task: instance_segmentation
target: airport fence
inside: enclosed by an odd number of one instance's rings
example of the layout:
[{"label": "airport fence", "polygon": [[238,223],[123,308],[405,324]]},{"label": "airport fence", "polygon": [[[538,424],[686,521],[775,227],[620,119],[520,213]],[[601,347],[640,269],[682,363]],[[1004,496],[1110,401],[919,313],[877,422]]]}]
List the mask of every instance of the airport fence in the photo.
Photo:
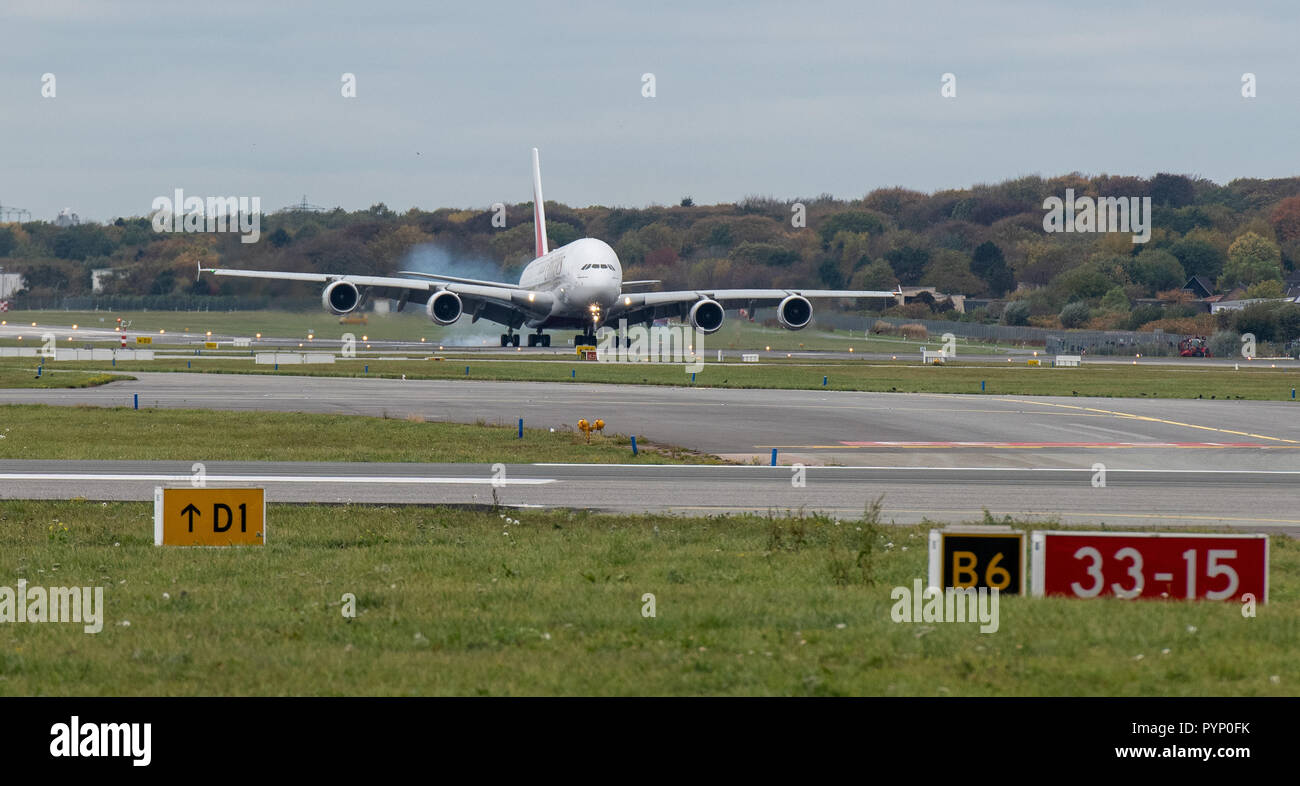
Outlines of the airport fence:
[{"label": "airport fence", "polygon": [[1071,354],[1139,354],[1155,356],[1177,355],[1180,342],[1189,336],[1159,331],[1150,332],[1115,330],[1068,330],[1021,326],[996,325],[948,320],[911,319],[892,317],[870,317],[842,312],[818,312],[815,317],[817,325],[866,334],[876,321],[882,321],[896,327],[906,324],[922,324],[933,337],[949,333],[959,337],[1008,344],[1043,346],[1048,353]]}]

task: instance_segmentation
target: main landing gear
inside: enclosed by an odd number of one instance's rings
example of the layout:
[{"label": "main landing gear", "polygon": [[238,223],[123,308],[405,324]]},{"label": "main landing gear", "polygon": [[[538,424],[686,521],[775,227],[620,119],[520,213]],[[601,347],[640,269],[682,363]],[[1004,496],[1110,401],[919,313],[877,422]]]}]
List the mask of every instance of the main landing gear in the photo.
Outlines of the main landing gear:
[{"label": "main landing gear", "polygon": [[550,347],[550,336],[538,331],[537,333],[528,335],[528,347]]},{"label": "main landing gear", "polygon": [[595,335],[586,335],[580,334],[575,336],[575,346],[597,346],[597,339]]},{"label": "main landing gear", "polygon": [[[511,331],[500,335],[500,345],[503,347],[511,346],[518,347],[520,343],[520,337]],[[530,346],[532,346],[531,337],[530,335]]]}]

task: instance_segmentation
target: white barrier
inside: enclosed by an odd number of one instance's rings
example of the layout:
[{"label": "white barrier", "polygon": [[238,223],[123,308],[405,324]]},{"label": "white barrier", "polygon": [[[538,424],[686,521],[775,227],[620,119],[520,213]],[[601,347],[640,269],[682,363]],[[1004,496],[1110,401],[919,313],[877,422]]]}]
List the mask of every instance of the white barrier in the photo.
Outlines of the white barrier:
[{"label": "white barrier", "polygon": [[250,339],[247,337],[235,337],[232,342],[234,347],[250,347]]},{"label": "white barrier", "polygon": [[36,357],[38,353],[37,347],[0,347],[0,357]]},{"label": "white barrier", "polygon": [[742,362],[750,362],[750,363],[759,361],[759,355],[756,353],[752,353],[748,354],[742,354]]},{"label": "white barrier", "polygon": [[[150,361],[154,360],[154,350],[90,349],[56,348],[53,357],[47,358],[56,361]],[[21,350],[29,350],[31,354],[24,354],[19,356],[31,356],[37,353],[35,348],[17,348]],[[8,354],[0,352],[0,357]]]},{"label": "white barrier", "polygon": [[942,364],[948,356],[944,350],[933,351],[927,350],[922,350],[921,352],[923,364],[929,364],[935,362]]},{"label": "white barrier", "polygon": [[1054,367],[1076,367],[1081,365],[1082,357],[1077,355],[1072,356],[1068,355],[1056,355],[1054,363]]},{"label": "white barrier", "polygon": [[335,355],[328,353],[256,353],[255,358],[255,364],[270,365],[317,364],[333,364],[335,360]]}]

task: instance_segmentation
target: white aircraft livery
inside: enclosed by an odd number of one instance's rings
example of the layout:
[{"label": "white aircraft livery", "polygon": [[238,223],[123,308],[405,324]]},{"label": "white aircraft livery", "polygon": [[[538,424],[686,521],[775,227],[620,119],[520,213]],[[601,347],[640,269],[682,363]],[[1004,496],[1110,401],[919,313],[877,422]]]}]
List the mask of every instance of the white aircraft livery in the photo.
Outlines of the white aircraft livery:
[{"label": "white aircraft livery", "polygon": [[538,153],[536,147],[532,151],[536,258],[525,267],[517,284],[405,271],[391,277],[200,268],[219,276],[300,281],[324,284],[322,303],[328,311],[341,315],[357,310],[370,295],[395,299],[400,312],[409,301],[423,302],[428,318],[441,326],[453,325],[468,311],[472,321],[487,319],[507,327],[500,338],[502,346],[519,346],[519,329],[529,328],[528,346],[551,346],[547,329],[574,329],[584,331],[575,337],[576,344],[596,345],[596,331],[605,324],[646,324],[662,318],[682,318],[703,333],[713,333],[722,326],[726,309],[775,306],[778,322],[786,329],[799,330],[811,323],[813,298],[899,298],[899,292],[801,289],[707,289],[653,292],[624,292],[624,287],[654,284],[658,281],[622,281],[622,268],[614,249],[597,238],[582,238],[556,249],[548,249]]}]

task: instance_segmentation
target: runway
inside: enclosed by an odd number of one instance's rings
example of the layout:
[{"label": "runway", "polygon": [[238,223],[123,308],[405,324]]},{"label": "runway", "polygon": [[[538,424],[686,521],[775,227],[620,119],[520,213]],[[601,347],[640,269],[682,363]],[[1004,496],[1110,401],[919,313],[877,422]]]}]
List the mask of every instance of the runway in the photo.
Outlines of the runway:
[{"label": "runway", "polygon": [[[566,507],[618,512],[660,512],[701,515],[747,512],[781,514],[818,511],[840,518],[859,518],[867,502],[883,496],[884,520],[898,523],[979,521],[986,507],[991,515],[1112,526],[1232,527],[1250,531],[1300,535],[1300,511],[1294,507],[1297,473],[1109,471],[1100,487],[1092,470],[879,467],[873,468],[811,467],[799,473],[791,467],[637,465],[509,464],[499,473],[490,465],[269,462],[208,462],[203,469],[208,485],[265,486],[269,502],[489,505],[495,503],[516,508]],[[187,462],[0,460],[0,497],[149,501],[156,485],[191,486],[192,464]]]},{"label": "runway", "polygon": [[1071,398],[703,388],[563,383],[374,379],[134,372],[138,379],[85,389],[0,389],[0,403],[130,406],[138,393],[141,407],[292,411],[398,417],[417,415],[428,421],[515,423],[522,416],[527,427],[571,427],[581,418],[605,420],[611,432],[637,435],[640,440],[678,445],[741,460],[768,462],[773,447],[782,462],[882,466],[969,466],[1087,468],[1100,461],[1113,469],[1300,469],[1300,402]]},{"label": "runway", "polygon": [[[1058,398],[690,388],[559,383],[370,379],[140,372],[137,379],[89,389],[0,390],[0,403],[129,406],[138,393],[141,407],[228,409],[233,426],[241,410],[269,410],[491,422],[558,428],[584,418],[604,418],[610,431],[767,465],[774,447],[780,462],[808,465],[800,487],[790,466],[507,465],[505,485],[493,486],[489,465],[211,462],[206,467],[207,482],[265,486],[273,502],[310,502],[491,504],[494,490],[501,505],[703,514],[807,510],[857,518],[869,500],[884,495],[885,518],[896,521],[972,521],[991,515],[1056,519],[1062,523],[1119,526],[1224,526],[1300,534],[1300,425],[1291,402]],[[0,460],[0,497],[150,499],[155,485],[190,484],[188,462],[65,462]]]}]

